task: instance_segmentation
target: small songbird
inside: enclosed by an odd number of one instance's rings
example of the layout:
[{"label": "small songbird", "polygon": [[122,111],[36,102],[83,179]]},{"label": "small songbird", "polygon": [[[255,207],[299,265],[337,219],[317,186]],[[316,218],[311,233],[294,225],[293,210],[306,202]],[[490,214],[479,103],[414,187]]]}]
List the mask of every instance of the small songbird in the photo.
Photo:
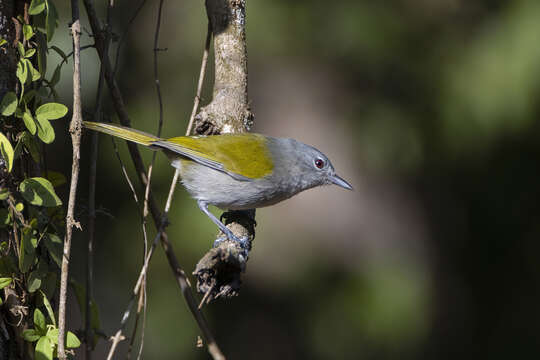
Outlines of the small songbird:
[{"label": "small songbird", "polygon": [[204,136],[183,136],[163,139],[144,132],[117,125],[83,121],[83,127],[108,134],[157,150],[162,150],[169,158],[173,167],[179,169],[182,184],[197,202],[199,207],[219,228],[230,239],[244,245],[245,239],[239,239],[217,218],[208,209],[209,204],[225,210],[245,210],[269,206],[291,197],[299,192],[321,185],[334,184],[352,191],[351,185],[337,175],[331,163],[326,156],[315,148],[290,138],[279,138],[251,133]]}]

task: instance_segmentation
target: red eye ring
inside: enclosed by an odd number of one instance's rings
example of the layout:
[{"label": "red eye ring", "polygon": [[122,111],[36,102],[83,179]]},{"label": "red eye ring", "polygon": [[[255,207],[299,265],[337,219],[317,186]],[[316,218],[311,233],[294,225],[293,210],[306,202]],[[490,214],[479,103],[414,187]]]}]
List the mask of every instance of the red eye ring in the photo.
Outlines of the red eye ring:
[{"label": "red eye ring", "polygon": [[319,169],[322,169],[323,168],[325,164],[323,160],[318,158],[314,160],[314,162],[315,166]]}]

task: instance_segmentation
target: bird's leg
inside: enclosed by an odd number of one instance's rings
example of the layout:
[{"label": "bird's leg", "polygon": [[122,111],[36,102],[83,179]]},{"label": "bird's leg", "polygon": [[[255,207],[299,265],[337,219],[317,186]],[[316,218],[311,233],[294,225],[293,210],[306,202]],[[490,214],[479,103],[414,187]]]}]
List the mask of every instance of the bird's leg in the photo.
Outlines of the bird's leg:
[{"label": "bird's leg", "polygon": [[[248,238],[246,237],[241,239],[235,236],[230,229],[229,229],[218,219],[208,210],[208,204],[204,201],[198,199],[197,203],[201,211],[203,211],[218,227],[229,239],[238,243],[244,249],[248,243]],[[222,241],[225,239],[221,238],[215,241],[214,246],[215,247]]]},{"label": "bird's leg", "polygon": [[251,234],[255,237],[255,227],[258,225],[255,219],[255,215],[256,209],[248,209],[246,210],[230,210],[222,213],[220,217],[220,221],[226,225],[231,221],[238,222],[244,226],[249,232]]}]

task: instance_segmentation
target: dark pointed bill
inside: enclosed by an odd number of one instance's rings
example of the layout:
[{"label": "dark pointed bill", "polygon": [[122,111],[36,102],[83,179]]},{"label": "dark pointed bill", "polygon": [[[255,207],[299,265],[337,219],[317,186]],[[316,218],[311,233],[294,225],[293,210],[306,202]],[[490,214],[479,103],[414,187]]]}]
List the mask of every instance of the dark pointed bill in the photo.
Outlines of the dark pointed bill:
[{"label": "dark pointed bill", "polygon": [[353,190],[352,186],[346,181],[337,175],[334,175],[330,177],[330,181],[334,184],[341,187],[349,190]]}]

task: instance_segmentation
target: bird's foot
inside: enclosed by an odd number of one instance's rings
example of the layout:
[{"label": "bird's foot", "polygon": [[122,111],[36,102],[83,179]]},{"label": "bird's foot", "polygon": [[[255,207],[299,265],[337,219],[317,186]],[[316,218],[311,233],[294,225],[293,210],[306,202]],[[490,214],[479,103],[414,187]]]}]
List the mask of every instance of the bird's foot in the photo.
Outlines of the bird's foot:
[{"label": "bird's foot", "polygon": [[235,242],[240,245],[240,247],[244,250],[250,250],[250,243],[249,238],[250,237],[246,236],[239,238],[229,231],[226,235],[227,236],[221,236],[215,240],[213,246],[214,248],[219,246],[222,242],[228,240],[228,239]]}]

